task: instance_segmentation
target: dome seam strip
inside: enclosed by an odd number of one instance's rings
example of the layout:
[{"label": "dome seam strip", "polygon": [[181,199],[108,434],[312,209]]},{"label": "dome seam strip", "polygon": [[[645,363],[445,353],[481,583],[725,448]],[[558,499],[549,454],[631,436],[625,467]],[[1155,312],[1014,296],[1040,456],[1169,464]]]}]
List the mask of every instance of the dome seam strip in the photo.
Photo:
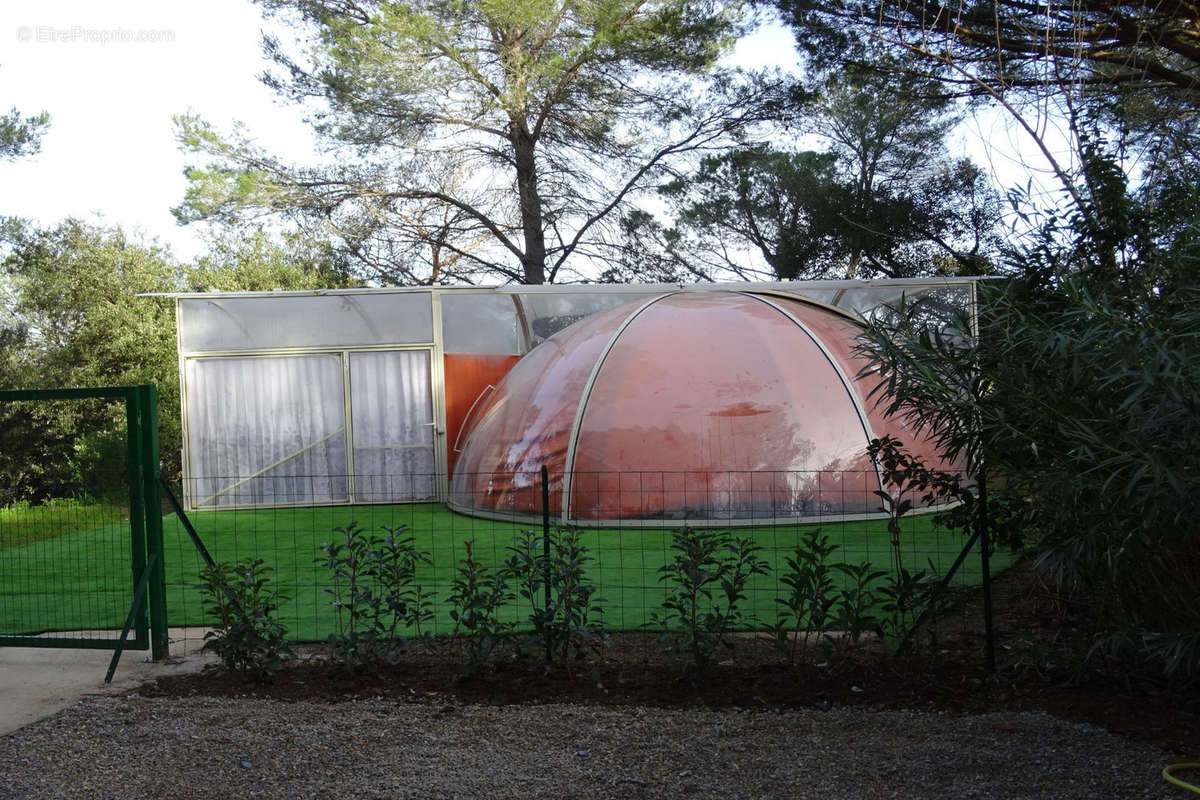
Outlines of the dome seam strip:
[{"label": "dome seam strip", "polygon": [[[785,308],[780,306],[770,298],[761,296],[747,292],[737,292],[767,305],[781,313],[799,327],[821,351],[835,371],[854,407],[868,442],[876,437],[860,398],[852,386],[849,378],[822,340],[797,317]],[[879,470],[878,464],[875,464],[875,470],[881,489],[887,491],[882,475]]]},{"label": "dome seam strip", "polygon": [[571,428],[565,460],[561,504],[561,519],[564,524],[569,522],[571,513],[570,500],[574,482],[575,463],[579,433],[588,402],[596,381],[605,361],[619,338],[631,323],[644,311],[652,305],[679,292],[668,292],[649,299],[643,303],[636,309],[617,327],[600,353],[585,383]]}]

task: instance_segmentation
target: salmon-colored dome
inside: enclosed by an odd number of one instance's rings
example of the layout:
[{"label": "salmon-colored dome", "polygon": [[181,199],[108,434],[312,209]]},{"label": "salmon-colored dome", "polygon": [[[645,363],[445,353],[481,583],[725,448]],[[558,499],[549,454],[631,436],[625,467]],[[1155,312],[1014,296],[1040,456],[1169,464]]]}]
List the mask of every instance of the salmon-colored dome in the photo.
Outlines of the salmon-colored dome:
[{"label": "salmon-colored dome", "polygon": [[859,325],[837,310],[780,294],[711,291],[670,293],[620,306],[587,318],[559,332],[521,358],[479,408],[456,465],[449,502],[464,513],[511,516],[541,514],[540,467],[547,466],[550,478],[550,511],[558,521],[577,522],[616,520],[722,522],[872,513],[879,510],[879,477],[865,450],[869,439],[891,433],[941,468],[930,444],[895,420],[886,419],[867,398],[875,382],[857,378],[864,363],[852,353]]}]

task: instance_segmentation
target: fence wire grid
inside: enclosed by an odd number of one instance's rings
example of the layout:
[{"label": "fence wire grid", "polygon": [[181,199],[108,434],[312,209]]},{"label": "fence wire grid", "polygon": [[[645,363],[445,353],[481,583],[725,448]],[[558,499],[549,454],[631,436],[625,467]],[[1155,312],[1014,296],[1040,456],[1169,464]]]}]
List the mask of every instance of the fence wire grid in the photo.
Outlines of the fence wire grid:
[{"label": "fence wire grid", "polygon": [[[776,621],[787,591],[788,560],[815,528],[836,547],[829,562],[867,563],[889,575],[924,570],[930,579],[943,577],[964,548],[969,536],[946,523],[950,506],[920,509],[900,518],[890,529],[874,472],[824,472],[816,473],[639,473],[571,475],[567,516],[583,511],[594,518],[563,522],[564,476],[549,476],[551,537],[562,527],[577,527],[588,557],[587,576],[596,586],[604,629],[615,632],[653,630],[668,589],[661,568],[673,559],[672,533],[686,528],[719,530],[752,540],[768,569],[750,580],[742,607],[746,628],[764,630]],[[397,497],[432,495],[442,475],[355,476],[355,489],[346,476],[292,475],[246,482],[222,495],[223,509],[190,510],[186,515],[214,560],[224,563],[259,557],[272,569],[272,584],[284,597],[279,614],[293,641],[321,641],[339,630],[333,578],[323,563],[322,545],[342,537],[336,530],[354,524],[370,533],[401,530],[429,560],[418,568],[416,582],[433,595],[434,618],[426,630],[438,635],[454,632],[449,599],[456,572],[471,542],[474,557],[492,569],[501,568],[520,534],[542,535],[542,491],[540,475],[509,475],[500,480],[458,476],[449,483],[451,508],[444,502],[386,502]],[[164,520],[169,619],[172,627],[203,627],[206,623],[197,579],[205,563],[178,519],[170,514]],[[981,568],[976,546],[947,587],[950,596],[981,584]],[[530,602],[518,596],[502,610],[501,618],[522,627],[530,617]],[[328,492],[375,502],[311,505],[311,499]],[[994,554],[992,573],[1011,562],[1011,557]],[[214,481],[208,484],[238,485],[238,477]],[[893,531],[899,531],[899,547],[893,547]]]}]

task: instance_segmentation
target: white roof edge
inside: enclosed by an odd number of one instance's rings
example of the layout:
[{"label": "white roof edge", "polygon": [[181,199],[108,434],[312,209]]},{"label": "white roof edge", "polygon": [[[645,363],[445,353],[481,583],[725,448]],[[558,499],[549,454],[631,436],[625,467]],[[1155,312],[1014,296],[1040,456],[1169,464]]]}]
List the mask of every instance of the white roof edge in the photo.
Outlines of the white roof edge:
[{"label": "white roof edge", "polygon": [[438,292],[461,293],[532,294],[585,293],[633,293],[644,294],[685,291],[744,290],[751,288],[770,289],[802,293],[802,288],[819,289],[879,288],[908,286],[921,287],[968,285],[981,281],[999,279],[1005,276],[978,276],[950,277],[932,276],[928,277],[888,279],[841,279],[798,281],[733,282],[682,284],[603,284],[589,283],[534,285],[458,286],[367,287],[338,289],[248,291],[182,292],[154,292],[137,294],[141,297],[163,297],[179,299],[295,297],[308,296]]}]

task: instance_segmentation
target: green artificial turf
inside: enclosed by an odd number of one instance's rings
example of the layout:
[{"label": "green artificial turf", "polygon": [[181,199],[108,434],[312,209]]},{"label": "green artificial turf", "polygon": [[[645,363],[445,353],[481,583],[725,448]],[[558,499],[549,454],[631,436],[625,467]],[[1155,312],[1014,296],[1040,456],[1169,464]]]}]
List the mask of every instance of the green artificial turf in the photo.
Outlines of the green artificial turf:
[{"label": "green artificial turf", "polygon": [[119,522],[129,519],[126,506],[113,503],[86,503],[75,500],[59,500],[55,502],[34,506],[27,503],[21,503],[0,509],[0,549],[30,542],[54,538],[64,534],[110,522]]},{"label": "green artificial turf", "polygon": [[[210,553],[217,561],[236,561],[248,556],[262,558],[273,570],[273,584],[288,597],[279,614],[294,640],[322,640],[338,628],[326,569],[318,564],[321,543],[333,540],[334,528],[354,522],[369,530],[406,525],[419,549],[428,553],[432,563],[419,569],[418,581],[436,593],[434,632],[443,633],[453,630],[446,600],[466,542],[473,541],[476,557],[491,566],[503,562],[514,535],[529,525],[465,517],[436,504],[300,508],[194,512],[189,516]],[[120,627],[129,606],[131,581],[128,523],[112,521],[109,511],[97,511],[95,517],[79,511],[74,532],[60,526],[10,538],[0,525],[0,634]],[[670,560],[671,529],[586,529],[581,536],[593,559],[589,571],[603,601],[605,626],[615,631],[643,628],[665,597],[657,569]],[[176,626],[205,624],[197,582],[203,561],[174,514],[163,518],[169,624]],[[776,618],[781,572],[804,530],[814,526],[787,525],[731,529],[735,535],[753,537],[772,570],[752,580],[745,609],[767,624]],[[850,562],[871,561],[878,569],[890,570],[892,559],[885,522],[828,520],[819,526],[839,548],[832,559]],[[904,559],[909,570],[932,566],[940,572],[947,570],[964,544],[960,534],[938,527],[928,515],[904,519]],[[954,581],[959,586],[979,582],[979,558],[970,556]],[[521,620],[529,611],[518,602],[506,611],[508,620]],[[998,553],[993,569],[1003,568],[1010,560]]]}]

